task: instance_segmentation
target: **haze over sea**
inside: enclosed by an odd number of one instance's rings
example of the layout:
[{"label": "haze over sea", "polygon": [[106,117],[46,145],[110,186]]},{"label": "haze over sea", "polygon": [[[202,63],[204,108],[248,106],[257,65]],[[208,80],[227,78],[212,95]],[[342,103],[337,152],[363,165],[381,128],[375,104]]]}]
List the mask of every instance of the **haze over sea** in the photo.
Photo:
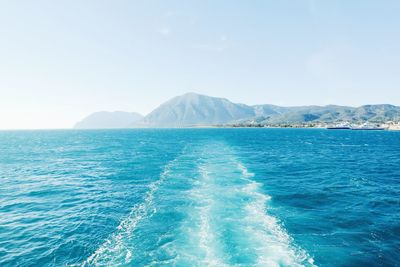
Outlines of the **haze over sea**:
[{"label": "haze over sea", "polygon": [[1,131],[0,139],[0,266],[341,266],[398,266],[400,258],[400,167],[400,132],[379,131],[335,131],[308,129],[129,129],[115,130]]}]

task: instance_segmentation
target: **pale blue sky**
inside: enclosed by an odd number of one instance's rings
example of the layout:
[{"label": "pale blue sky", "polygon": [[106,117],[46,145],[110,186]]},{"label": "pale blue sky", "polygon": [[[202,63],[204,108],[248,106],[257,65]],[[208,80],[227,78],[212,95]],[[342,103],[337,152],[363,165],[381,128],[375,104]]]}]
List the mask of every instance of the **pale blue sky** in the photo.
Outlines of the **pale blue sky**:
[{"label": "pale blue sky", "polygon": [[38,1],[0,0],[0,128],[67,128],[91,112],[105,110],[135,111],[145,114],[169,98],[190,91],[228,98],[233,101],[249,104],[270,103],[280,105],[336,104],[351,105],[382,103],[400,104],[400,1],[345,0],[339,1],[296,0],[286,1],[163,1],[88,1]]}]

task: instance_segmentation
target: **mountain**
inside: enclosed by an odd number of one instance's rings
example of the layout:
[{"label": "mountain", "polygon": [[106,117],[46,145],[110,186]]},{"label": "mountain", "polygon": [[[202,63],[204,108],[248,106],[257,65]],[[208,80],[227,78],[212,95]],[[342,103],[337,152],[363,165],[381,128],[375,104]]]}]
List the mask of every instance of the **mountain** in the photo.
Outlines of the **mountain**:
[{"label": "mountain", "polygon": [[240,119],[251,118],[255,116],[254,108],[246,105],[233,103],[226,99],[202,95],[194,93],[188,93],[181,96],[177,96],[166,102],[154,110],[144,118],[144,123],[149,126],[162,127],[171,127],[194,126],[208,125],[225,124]]},{"label": "mountain", "polygon": [[74,128],[79,129],[97,129],[124,128],[128,128],[135,123],[143,119],[143,116],[137,113],[124,112],[120,111],[110,112],[103,111],[101,112],[97,112],[93,113],[86,117],[81,121],[75,124]]}]

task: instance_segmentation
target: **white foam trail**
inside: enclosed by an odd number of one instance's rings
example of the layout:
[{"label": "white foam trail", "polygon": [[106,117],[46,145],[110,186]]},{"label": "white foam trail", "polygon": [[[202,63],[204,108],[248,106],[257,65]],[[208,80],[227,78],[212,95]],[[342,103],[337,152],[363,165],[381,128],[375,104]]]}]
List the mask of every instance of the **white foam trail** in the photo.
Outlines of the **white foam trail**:
[{"label": "white foam trail", "polygon": [[[202,261],[205,266],[222,266],[220,267],[228,266],[216,254],[218,253],[218,249],[216,246],[217,241],[214,233],[210,224],[210,219],[211,215],[210,215],[212,203],[212,199],[208,199],[204,198],[203,203],[204,207],[201,207],[199,212],[200,216],[199,243],[200,248],[205,252],[205,257]],[[210,179],[208,171],[203,167],[201,166],[198,168],[202,179],[205,184],[210,184]],[[201,186],[198,190],[202,190]]]},{"label": "white foam trail", "polygon": [[143,202],[134,206],[131,210],[130,214],[123,220],[122,220],[114,233],[93,253],[81,264],[82,267],[87,266],[109,266],[118,265],[117,262],[124,264],[128,263],[131,261],[133,253],[128,245],[124,240],[127,238],[132,238],[133,232],[136,228],[138,224],[142,219],[150,216],[156,212],[156,208],[153,205],[154,195],[160,186],[168,176],[171,168],[174,165],[178,158],[176,158],[168,163],[165,167],[158,180],[151,183],[145,197]]},{"label": "white foam trail", "polygon": [[311,257],[303,250],[295,246],[292,239],[276,218],[268,214],[266,206],[271,197],[262,193],[261,184],[253,180],[254,175],[235,157],[235,153],[229,146],[219,143],[202,146],[197,152],[199,161],[198,166],[199,176],[188,196],[193,201],[188,212],[188,220],[184,222],[181,232],[185,238],[177,243],[181,246],[175,247],[179,262],[186,262],[188,258],[196,265],[205,266],[315,266]]},{"label": "white foam trail", "polygon": [[197,166],[197,172],[199,175],[195,181],[194,186],[189,192],[187,196],[191,203],[191,204],[187,211],[187,218],[183,223],[179,229],[180,235],[174,245],[173,249],[178,256],[177,261],[177,266],[187,266],[189,262],[193,265],[188,266],[213,266],[223,267],[227,266],[222,258],[217,237],[211,223],[211,218],[213,215],[213,198],[208,195],[211,189],[212,182],[207,170],[202,166]]},{"label": "white foam trail", "polygon": [[243,192],[253,197],[253,200],[246,205],[247,216],[245,219],[249,226],[245,231],[251,236],[253,241],[257,247],[257,253],[258,257],[257,262],[259,266],[304,266],[305,263],[309,266],[315,266],[313,258],[311,257],[303,250],[294,246],[292,239],[282,226],[281,226],[276,218],[268,214],[266,208],[266,202],[271,199],[271,197],[260,192],[261,184],[249,179],[255,175],[249,172],[245,166],[241,163],[237,162],[238,169],[241,170],[243,178],[248,180],[248,184],[243,188]]}]

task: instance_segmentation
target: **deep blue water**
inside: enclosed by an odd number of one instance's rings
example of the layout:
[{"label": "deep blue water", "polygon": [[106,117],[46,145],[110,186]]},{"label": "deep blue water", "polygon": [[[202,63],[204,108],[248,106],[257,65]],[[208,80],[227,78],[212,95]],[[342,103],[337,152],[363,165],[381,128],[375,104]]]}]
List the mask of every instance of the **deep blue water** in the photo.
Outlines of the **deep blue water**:
[{"label": "deep blue water", "polygon": [[0,131],[0,266],[314,266],[400,266],[400,132],[376,131],[341,131],[294,129],[175,129],[155,130],[140,130],[46,131]]}]

